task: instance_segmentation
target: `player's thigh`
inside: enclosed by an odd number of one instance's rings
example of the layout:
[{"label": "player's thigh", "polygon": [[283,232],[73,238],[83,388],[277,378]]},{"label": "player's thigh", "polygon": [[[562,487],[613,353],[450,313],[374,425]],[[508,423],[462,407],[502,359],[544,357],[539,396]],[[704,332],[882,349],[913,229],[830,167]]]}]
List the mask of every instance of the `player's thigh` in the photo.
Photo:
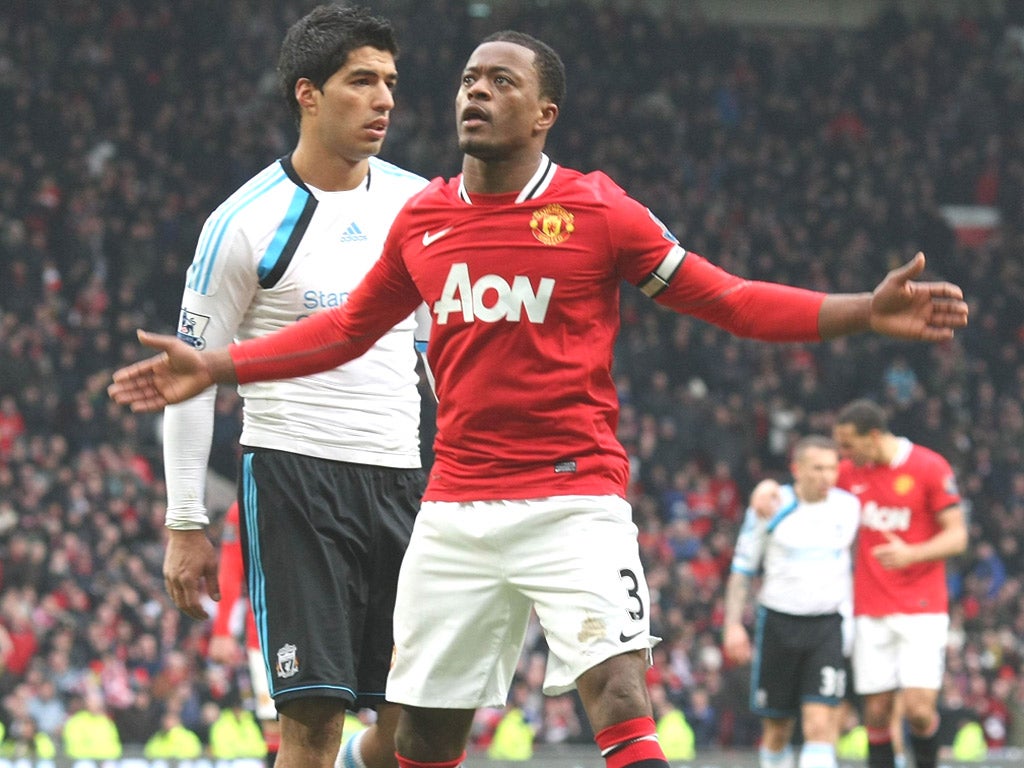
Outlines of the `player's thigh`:
[{"label": "player's thigh", "polygon": [[574,689],[579,676],[606,660],[631,651],[643,651],[645,658],[658,639],[650,636],[650,596],[639,554],[636,528],[633,524],[630,505],[618,496],[564,496],[531,502],[530,536],[517,543],[511,577],[516,587],[533,602],[549,648],[544,692],[552,696]]},{"label": "player's thigh", "polygon": [[475,709],[479,706],[504,706],[526,632],[530,614],[530,601],[509,583],[506,572],[514,557],[509,551],[508,538],[523,534],[515,529],[520,518],[502,502],[423,502],[400,570],[394,614],[395,657],[387,685],[387,701],[425,708]]},{"label": "player's thigh", "polygon": [[862,616],[855,617],[852,663],[857,694],[862,695],[875,694],[894,690],[899,687],[900,675],[899,637],[892,627],[891,617]]},{"label": "player's thigh", "polygon": [[911,688],[940,690],[945,664],[949,622],[947,614],[905,614],[894,618],[897,622],[899,637],[899,674],[900,688],[905,689]]},{"label": "player's thigh", "polygon": [[794,618],[762,607],[758,608],[755,627],[751,671],[751,711],[762,718],[781,719],[795,718],[799,712],[800,696],[800,666],[803,649],[796,641],[799,637]]},{"label": "player's thigh", "polygon": [[835,708],[846,694],[847,680],[845,658],[843,654],[842,619],[839,614],[825,616],[806,617],[799,637],[805,653],[799,670],[801,703],[819,703]]}]

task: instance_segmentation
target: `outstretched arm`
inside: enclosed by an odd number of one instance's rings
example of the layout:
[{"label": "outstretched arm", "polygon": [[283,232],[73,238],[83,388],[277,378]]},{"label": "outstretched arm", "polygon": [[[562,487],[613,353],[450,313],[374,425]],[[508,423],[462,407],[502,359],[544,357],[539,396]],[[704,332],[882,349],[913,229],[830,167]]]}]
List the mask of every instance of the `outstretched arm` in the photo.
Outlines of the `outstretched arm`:
[{"label": "outstretched arm", "polygon": [[273,380],[307,375],[333,368],[360,356],[394,325],[411,314],[422,299],[397,256],[388,261],[386,254],[378,261],[342,307],[317,313],[271,334],[219,349],[200,352],[173,337],[139,332],[140,342],[161,351],[155,357],[118,370],[108,391],[112,399],[137,411],[158,411],[166,405],[189,399],[213,384]]},{"label": "outstretched arm", "polygon": [[924,270],[925,256],[920,252],[906,264],[889,272],[873,291],[854,294],[827,294],[777,283],[746,280],[724,271],[696,254],[689,254],[668,288],[659,294],[657,300],[676,311],[698,317],[738,336],[776,342],[815,341],[872,330],[883,335],[910,340],[941,341],[952,337],[954,330],[967,324],[968,307],[958,286],[945,282],[917,282],[913,280]]},{"label": "outstretched arm", "polygon": [[919,251],[909,262],[889,272],[872,293],[856,294],[829,294],[820,307],[818,323],[820,335],[824,339],[870,330],[887,336],[913,340],[940,341],[952,338],[955,330],[967,324],[968,308],[960,288],[949,282],[918,282],[913,280],[923,272],[925,265],[925,255]]},{"label": "outstretched arm", "polygon": [[118,370],[113,374],[113,382],[108,388],[108,395],[119,404],[130,406],[133,411],[149,412],[162,410],[168,404],[181,402],[197,395],[215,383],[235,383],[234,367],[228,348],[200,352],[174,336],[154,334],[139,330],[138,337],[141,343],[161,352],[155,356]]}]

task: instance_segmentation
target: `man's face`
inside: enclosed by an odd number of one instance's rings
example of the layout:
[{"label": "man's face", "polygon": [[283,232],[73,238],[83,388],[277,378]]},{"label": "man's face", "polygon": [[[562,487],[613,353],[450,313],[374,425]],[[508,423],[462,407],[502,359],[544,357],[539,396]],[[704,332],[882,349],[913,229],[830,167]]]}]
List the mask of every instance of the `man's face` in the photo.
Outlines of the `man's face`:
[{"label": "man's face", "polygon": [[539,124],[551,102],[540,97],[538,75],[533,65],[535,53],[527,48],[508,42],[489,42],[481,45],[474,51],[465,67],[456,100],[456,117],[460,150],[469,155],[484,160],[498,160],[511,156],[517,150],[527,147],[538,133]]},{"label": "man's face", "polygon": [[804,448],[791,467],[794,477],[794,484],[803,500],[811,502],[822,501],[827,495],[829,490],[834,487],[838,476],[838,455],[836,451],[815,446],[809,446]]},{"label": "man's face", "polygon": [[[352,51],[343,66],[330,77],[318,91],[308,80],[300,80],[296,89],[304,89],[306,107],[303,113],[303,132],[308,132],[326,154],[358,162],[380,152],[386,135],[391,111],[394,106],[393,91],[397,81],[397,71],[393,55],[389,52],[369,46],[363,46]],[[299,94],[300,105],[305,103]]]},{"label": "man's face", "polygon": [[875,462],[877,454],[878,435],[875,429],[861,436],[852,424],[836,424],[833,430],[833,437],[839,448],[841,457],[851,460],[856,466],[863,466]]}]

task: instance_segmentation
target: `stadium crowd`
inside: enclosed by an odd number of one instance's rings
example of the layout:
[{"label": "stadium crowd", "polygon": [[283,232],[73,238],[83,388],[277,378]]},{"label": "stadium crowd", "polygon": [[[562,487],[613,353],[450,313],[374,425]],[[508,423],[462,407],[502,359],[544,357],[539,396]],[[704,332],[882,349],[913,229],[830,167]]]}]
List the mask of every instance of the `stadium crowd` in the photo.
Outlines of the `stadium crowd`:
[{"label": "stadium crowd", "polygon": [[[969,553],[950,564],[952,635],[941,702],[947,736],[968,719],[981,722],[989,747],[1024,746],[1024,221],[1024,16],[1000,15],[906,17],[892,10],[861,31],[716,26],[672,4],[655,16],[638,1],[626,11],[587,2],[520,3],[480,16],[481,3],[393,1],[369,4],[394,19],[402,46],[397,108],[383,157],[430,177],[458,170],[450,97],[462,59],[483,34],[499,27],[518,27],[552,43],[567,62],[570,104],[550,138],[549,155],[568,166],[603,170],[661,217],[685,245],[739,274],[829,290],[863,290],[881,273],[923,249],[933,273],[961,284],[972,305],[972,325],[948,344],[928,346],[855,338],[813,346],[752,344],[661,310],[630,288],[624,292],[616,371],[623,409],[619,433],[634,462],[631,493],[652,593],[654,634],[662,637],[649,678],[657,698],[684,711],[701,749],[752,746],[759,725],[747,712],[746,670],[724,666],[719,648],[723,586],[747,493],[761,477],[786,473],[789,446],[801,433],[829,432],[834,411],[852,397],[873,396],[891,409],[894,431],[942,452],[954,466],[970,510]],[[0,720],[7,735],[0,754],[32,753],[39,732],[59,743],[80,711],[111,722],[121,746],[140,745],[178,720],[209,746],[218,718],[235,710],[248,693],[244,673],[206,660],[209,626],[181,617],[163,590],[163,492],[158,418],[134,416],[108,402],[105,392],[112,368],[140,357],[135,328],[168,331],[177,316],[182,280],[204,217],[229,191],[291,145],[293,128],[276,92],[273,67],[282,31],[309,6],[301,3],[180,0],[69,1],[60,5],[11,0],[0,7],[0,582]],[[571,696],[545,700],[539,692],[545,649],[536,639],[527,647],[514,697],[541,743],[591,739]],[[939,212],[946,204],[992,206],[1002,222],[968,245]],[[233,477],[238,433],[237,396],[221,392],[215,470]],[[498,714],[484,712],[476,743],[486,745]]]}]

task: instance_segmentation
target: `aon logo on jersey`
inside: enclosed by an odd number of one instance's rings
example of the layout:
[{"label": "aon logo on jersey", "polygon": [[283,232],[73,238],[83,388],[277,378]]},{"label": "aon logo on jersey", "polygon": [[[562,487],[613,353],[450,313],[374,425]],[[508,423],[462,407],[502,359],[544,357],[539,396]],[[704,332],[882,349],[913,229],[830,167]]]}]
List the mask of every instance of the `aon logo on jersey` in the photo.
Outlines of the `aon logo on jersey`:
[{"label": "aon logo on jersey", "polygon": [[875,501],[868,501],[863,506],[861,520],[863,526],[870,529],[880,531],[906,531],[910,528],[911,509],[904,507],[889,507],[879,506]]},{"label": "aon logo on jersey", "polygon": [[450,314],[459,314],[466,323],[476,319],[486,322],[496,322],[503,319],[512,322],[520,322],[524,313],[529,322],[537,324],[544,321],[555,283],[553,278],[540,278],[536,291],[527,276],[516,276],[511,285],[503,277],[493,274],[485,275],[471,283],[467,263],[456,263],[451,266],[440,297],[432,307],[438,325],[446,325]]}]

